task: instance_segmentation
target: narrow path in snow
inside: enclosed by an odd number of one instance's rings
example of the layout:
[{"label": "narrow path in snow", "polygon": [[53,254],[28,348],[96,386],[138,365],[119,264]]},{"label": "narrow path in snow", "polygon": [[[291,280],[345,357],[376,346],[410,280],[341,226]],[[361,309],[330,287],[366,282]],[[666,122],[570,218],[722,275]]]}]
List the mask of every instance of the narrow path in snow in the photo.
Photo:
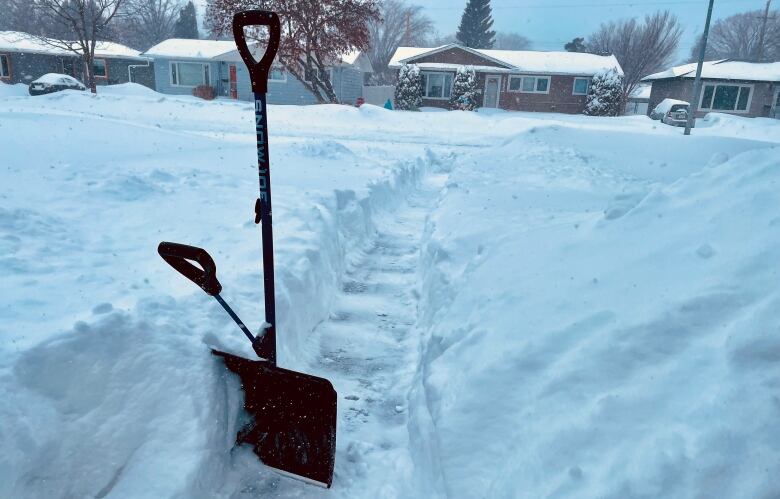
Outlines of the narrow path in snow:
[{"label": "narrow path in snow", "polygon": [[373,245],[346,275],[329,320],[321,324],[314,333],[321,343],[323,373],[332,379],[339,393],[338,450],[334,488],[338,495],[348,497],[402,497],[410,485],[413,466],[409,445],[407,397],[415,371],[418,339],[410,332],[417,319],[418,285],[418,263],[421,240],[427,215],[433,208],[446,176],[433,174],[425,177],[419,189],[410,194],[406,202],[393,213],[382,215],[377,221],[378,232]]}]

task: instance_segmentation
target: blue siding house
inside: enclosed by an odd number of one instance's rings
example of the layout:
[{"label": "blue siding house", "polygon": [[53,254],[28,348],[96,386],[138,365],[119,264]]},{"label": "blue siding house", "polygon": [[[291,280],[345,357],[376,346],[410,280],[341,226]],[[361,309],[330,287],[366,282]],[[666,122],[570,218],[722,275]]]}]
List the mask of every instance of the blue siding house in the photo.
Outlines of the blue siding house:
[{"label": "blue siding house", "polygon": [[[253,99],[248,72],[233,41],[169,39],[158,44],[146,51],[143,55],[154,60],[156,91],[167,94],[192,95],[193,88],[202,85],[213,87],[216,97],[229,98],[248,101]],[[353,104],[361,96],[365,73],[370,73],[372,69],[365,54],[357,52],[343,57],[341,62],[328,69],[328,75],[337,97],[343,103]],[[297,105],[316,104],[317,100],[304,85],[281,67],[273,68],[269,76],[268,99],[269,104],[293,104]]]}]

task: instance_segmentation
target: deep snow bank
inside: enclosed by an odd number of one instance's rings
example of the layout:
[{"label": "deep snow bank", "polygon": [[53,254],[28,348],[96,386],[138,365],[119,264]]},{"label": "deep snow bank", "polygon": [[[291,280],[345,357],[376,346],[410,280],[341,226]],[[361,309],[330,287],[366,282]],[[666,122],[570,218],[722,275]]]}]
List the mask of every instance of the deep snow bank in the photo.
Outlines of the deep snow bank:
[{"label": "deep snow bank", "polygon": [[779,305],[780,243],[780,149],[772,144],[700,137],[659,140],[649,135],[613,134],[607,147],[590,132],[545,127],[519,136],[497,149],[457,161],[439,209],[431,216],[426,244],[421,329],[428,338],[421,351],[418,388],[411,393],[412,432],[429,438],[416,440],[418,461],[440,476],[441,487],[450,497],[775,497],[780,495],[780,408],[777,397],[780,375]]}]

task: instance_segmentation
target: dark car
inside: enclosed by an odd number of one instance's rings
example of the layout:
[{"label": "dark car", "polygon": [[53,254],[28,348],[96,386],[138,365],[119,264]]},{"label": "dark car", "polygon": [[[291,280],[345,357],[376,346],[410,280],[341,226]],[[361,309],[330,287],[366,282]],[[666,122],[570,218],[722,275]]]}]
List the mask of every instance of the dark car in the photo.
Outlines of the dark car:
[{"label": "dark car", "polygon": [[48,73],[33,81],[29,86],[29,93],[33,96],[47,94],[64,90],[74,90],[85,91],[86,87],[76,79],[68,75],[53,73]]}]

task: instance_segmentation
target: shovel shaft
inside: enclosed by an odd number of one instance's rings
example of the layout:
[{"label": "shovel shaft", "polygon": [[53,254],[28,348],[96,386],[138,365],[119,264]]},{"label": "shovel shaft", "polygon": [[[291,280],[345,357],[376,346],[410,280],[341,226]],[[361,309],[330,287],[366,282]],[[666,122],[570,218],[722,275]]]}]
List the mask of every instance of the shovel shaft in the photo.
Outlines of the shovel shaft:
[{"label": "shovel shaft", "polygon": [[266,93],[255,93],[255,117],[259,182],[259,200],[257,205],[258,211],[257,215],[261,224],[265,310],[265,322],[270,325],[265,330],[263,335],[258,337],[254,344],[256,351],[271,364],[276,365],[276,331],[275,308],[274,268],[273,251],[272,216],[270,169],[268,149],[268,134]]},{"label": "shovel shaft", "polygon": [[241,320],[228,304],[225,302],[219,294],[214,295],[214,297],[217,301],[234,321],[251,342],[254,344],[255,340],[255,337],[248,328]]}]

